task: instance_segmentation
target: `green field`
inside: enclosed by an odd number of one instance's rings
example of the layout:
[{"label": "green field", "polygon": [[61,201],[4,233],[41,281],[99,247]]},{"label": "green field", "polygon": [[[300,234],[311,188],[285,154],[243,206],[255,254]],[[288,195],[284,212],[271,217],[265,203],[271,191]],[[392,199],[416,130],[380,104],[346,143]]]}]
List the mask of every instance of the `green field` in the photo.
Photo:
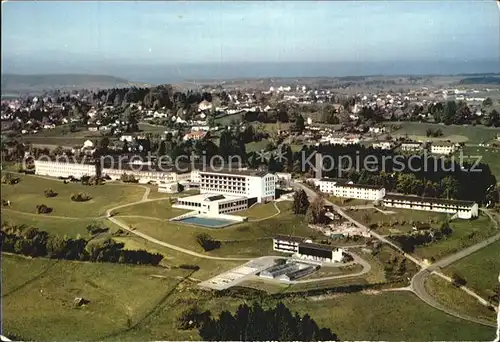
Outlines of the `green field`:
[{"label": "green field", "polygon": [[474,298],[445,280],[435,275],[430,275],[425,281],[425,287],[428,293],[444,306],[465,314],[470,316],[492,321],[493,323],[495,320],[495,313],[480,303]]},{"label": "green field", "polygon": [[393,208],[379,208],[386,212],[394,212],[391,214],[385,214],[375,209],[351,209],[347,211],[349,215],[368,226],[373,225],[377,225],[374,229],[377,233],[386,235],[391,234],[396,234],[407,233],[411,231],[414,222],[430,223],[434,227],[439,227],[441,223],[446,219],[446,214],[438,213],[430,213],[425,211],[409,210]]},{"label": "green field", "polygon": [[[79,183],[64,184],[61,180],[56,179],[52,180],[31,176],[20,176],[20,183],[13,185],[1,185],[2,199],[11,200],[11,205],[10,209],[21,212],[35,214],[36,205],[40,204],[44,204],[53,209],[51,213],[45,215],[88,218],[102,216],[106,210],[115,206],[140,200],[144,193],[144,189],[140,187],[131,185],[115,184],[108,184],[96,186],[86,186]],[[74,202],[70,200],[71,194],[82,192],[90,195],[92,199],[86,202]],[[59,194],[55,197],[49,198],[44,197],[44,190],[50,188]]]},{"label": "green field", "polygon": [[452,234],[446,238],[428,245],[416,248],[415,253],[417,256],[423,259],[429,259],[433,257],[437,260],[445,256],[456,252],[481,241],[497,233],[498,231],[490,220],[488,216],[481,214],[476,220],[462,220],[458,219],[451,222],[450,225],[453,230]]},{"label": "green field", "polygon": [[35,227],[41,230],[46,231],[52,234],[56,234],[62,236],[66,235],[74,237],[79,234],[87,236],[88,232],[85,228],[91,224],[98,224],[103,227],[108,227],[115,231],[115,227],[110,222],[105,219],[84,219],[86,218],[71,219],[55,218],[48,215],[44,215],[28,214],[11,211],[4,208],[2,211],[2,221],[11,225],[25,225]]},{"label": "green field", "polygon": [[[272,216],[278,214],[277,210],[274,203],[270,202],[265,204],[256,204],[247,210],[233,213],[234,215],[247,217],[250,221],[258,220],[262,220]],[[289,202],[283,202],[278,205],[288,211],[289,206]]]},{"label": "green field", "polygon": [[[114,333],[118,333],[140,322],[150,314],[190,272],[181,270],[166,270],[159,267],[137,267],[102,263],[98,264],[63,261],[58,262],[40,259],[30,260],[15,256],[2,256],[2,281],[3,331],[21,336],[25,340],[99,340]],[[91,301],[87,306],[76,308],[73,301],[76,296]],[[153,277],[153,275],[160,275],[166,278]]]},{"label": "green field", "polygon": [[164,199],[166,200],[161,200],[141,203],[119,209],[113,212],[115,216],[142,216],[147,219],[155,219],[167,220],[185,213],[190,212],[187,210],[172,208],[169,199]]},{"label": "green field", "polygon": [[446,273],[450,274],[456,272],[467,281],[466,285],[485,298],[492,295],[494,290],[498,285],[498,274],[500,274],[500,241],[498,241],[457,262],[445,269]]},{"label": "green field", "polygon": [[[448,126],[439,124],[410,122],[386,122],[385,126],[396,125],[402,125],[402,128],[391,133],[394,138],[408,135],[410,139],[421,140],[432,140],[436,139],[441,140],[450,140],[456,142],[465,142],[475,144],[495,139],[497,133],[500,133],[500,129],[481,126],[458,126],[452,125]],[[428,128],[437,129],[441,129],[443,133],[443,136],[438,138],[429,138],[425,135]]]},{"label": "green field", "polygon": [[[257,222],[250,222],[242,223],[223,228],[211,229],[182,223],[156,220],[143,217],[117,217],[122,221],[139,231],[162,241],[170,242],[182,247],[199,252],[204,252],[196,241],[196,234],[205,233],[222,242],[221,248],[206,253],[210,255],[225,256],[262,256],[272,252],[272,245],[271,238],[278,234],[296,235],[305,237],[312,236],[322,237],[319,233],[310,230],[302,219],[291,214],[289,202],[276,203],[281,210],[281,214],[269,219]],[[133,207],[127,207],[119,214],[128,216]],[[169,210],[164,206],[162,213],[166,218],[169,214]],[[256,240],[261,240],[262,243],[256,244]]]},{"label": "green field", "polygon": [[[177,316],[189,306],[196,304],[203,310],[210,310],[215,316],[223,309],[233,310],[245,300],[227,297],[215,297],[209,292],[196,289],[195,282],[185,278],[191,274],[187,271],[155,267],[118,265],[102,263],[88,263],[34,259],[3,255],[2,261],[3,279],[3,329],[5,334],[16,334],[24,339],[53,340],[199,340],[198,332],[194,330],[177,330],[176,323]],[[493,329],[455,319],[428,306],[409,293],[376,293],[343,294],[312,298],[295,297],[284,300],[286,306],[302,314],[308,313],[318,324],[332,329],[343,340],[490,340],[494,333]],[[82,297],[90,301],[87,305],[78,308],[73,305],[74,297]],[[275,301],[269,298],[262,305],[275,305]],[[196,271],[191,277],[199,277]]]},{"label": "green field", "polygon": [[[500,182],[500,148],[486,147],[465,146],[463,150],[463,162],[467,161],[474,162],[480,157],[480,162],[488,164],[492,172],[495,176],[498,182]],[[457,153],[457,159],[460,155],[460,153]]]}]

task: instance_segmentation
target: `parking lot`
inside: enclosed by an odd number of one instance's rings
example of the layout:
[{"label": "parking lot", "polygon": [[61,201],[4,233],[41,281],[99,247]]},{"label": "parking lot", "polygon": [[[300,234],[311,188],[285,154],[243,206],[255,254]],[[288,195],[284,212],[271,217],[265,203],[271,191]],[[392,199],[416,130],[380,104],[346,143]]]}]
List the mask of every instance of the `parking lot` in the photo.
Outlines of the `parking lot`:
[{"label": "parking lot", "polygon": [[274,263],[274,260],[278,257],[260,257],[262,258],[254,259],[229,271],[220,274],[210,279],[199,284],[200,286],[217,290],[221,290],[229,288],[238,284],[244,281],[249,277],[254,275],[267,268],[271,267]]}]

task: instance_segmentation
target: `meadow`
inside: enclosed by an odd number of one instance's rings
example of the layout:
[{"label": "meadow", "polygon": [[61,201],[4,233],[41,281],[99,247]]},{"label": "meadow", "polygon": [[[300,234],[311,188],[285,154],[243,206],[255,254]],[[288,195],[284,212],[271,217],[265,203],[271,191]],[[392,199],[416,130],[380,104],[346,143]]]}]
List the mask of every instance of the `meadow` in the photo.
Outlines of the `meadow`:
[{"label": "meadow", "polygon": [[[386,126],[395,125],[401,125],[403,128],[390,133],[394,137],[403,137],[407,135],[410,138],[416,140],[449,140],[455,142],[464,142],[472,144],[477,144],[495,139],[497,133],[500,133],[500,129],[483,126],[464,126],[450,125],[448,126],[439,124],[411,122],[385,122]],[[436,138],[430,138],[425,135],[428,128],[434,129],[441,129],[443,136]]]},{"label": "meadow", "polygon": [[444,271],[448,274],[457,273],[466,280],[467,284],[466,285],[485,298],[494,294],[495,288],[499,286],[498,279],[500,272],[500,241],[498,241],[447,267]]},{"label": "meadow", "polygon": [[[44,178],[29,176],[15,175],[20,178],[20,183],[13,185],[1,184],[1,197],[6,200],[10,200],[11,204],[10,210],[32,214],[36,214],[36,205],[40,204],[44,204],[53,209],[51,213],[42,215],[53,216],[75,217],[87,219],[95,218],[104,215],[107,209],[114,207],[121,204],[129,203],[140,200],[144,193],[144,189],[135,185],[129,185],[118,183],[93,186],[82,185],[81,183],[76,183],[64,184],[62,180]],[[91,200],[84,202],[74,202],[70,200],[71,195],[80,192],[87,194],[91,196]],[[44,197],[44,189],[51,189],[58,194],[57,196],[49,198]]]}]

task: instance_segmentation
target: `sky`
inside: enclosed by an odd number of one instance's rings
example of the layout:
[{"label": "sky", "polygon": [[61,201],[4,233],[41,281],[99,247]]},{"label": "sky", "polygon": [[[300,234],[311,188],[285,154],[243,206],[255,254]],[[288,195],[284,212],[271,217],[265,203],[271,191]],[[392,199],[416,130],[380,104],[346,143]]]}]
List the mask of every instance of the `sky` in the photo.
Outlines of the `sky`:
[{"label": "sky", "polygon": [[30,64],[32,69],[43,65],[63,63],[153,64],[172,65],[189,63],[296,62],[334,62],[447,61],[500,60],[500,12],[494,0],[452,1],[391,1],[252,1],[153,2],[139,1],[111,2],[98,1],[80,2],[7,1],[2,3],[2,59],[10,68]]}]

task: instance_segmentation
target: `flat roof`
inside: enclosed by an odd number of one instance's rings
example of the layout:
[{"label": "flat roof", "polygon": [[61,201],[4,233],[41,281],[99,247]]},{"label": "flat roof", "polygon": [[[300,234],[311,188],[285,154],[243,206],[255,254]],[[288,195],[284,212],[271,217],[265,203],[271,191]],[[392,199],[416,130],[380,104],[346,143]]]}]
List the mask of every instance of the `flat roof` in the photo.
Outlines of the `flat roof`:
[{"label": "flat roof", "polygon": [[241,170],[227,169],[223,169],[221,170],[200,170],[200,174],[203,173],[217,174],[226,175],[234,175],[258,177],[262,178],[263,177],[271,173],[266,171],[250,170]]},{"label": "flat roof", "polygon": [[301,242],[303,243],[299,243],[299,248],[302,247],[308,248],[325,251],[334,251],[338,249],[337,247],[326,245],[311,243]]},{"label": "flat roof", "polygon": [[339,184],[340,186],[354,188],[371,189],[375,190],[379,190],[383,188],[383,186],[375,185],[370,185],[352,184],[347,183],[343,184]]},{"label": "flat roof", "polygon": [[227,201],[238,200],[247,199],[247,197],[241,196],[237,196],[225,195],[214,193],[206,193],[204,194],[199,194],[191,196],[177,198],[177,200],[197,202],[201,203],[202,202],[209,202],[214,203],[218,202]]},{"label": "flat roof", "polygon": [[398,200],[402,201],[421,202],[425,202],[441,204],[459,205],[466,206],[472,206],[476,203],[474,201],[456,200],[427,197],[423,197],[414,195],[408,195],[393,193],[388,193],[384,198],[384,200]]},{"label": "flat roof", "polygon": [[305,241],[307,238],[295,236],[287,235],[277,235],[272,239],[281,240],[296,242],[300,242],[298,243]]}]

